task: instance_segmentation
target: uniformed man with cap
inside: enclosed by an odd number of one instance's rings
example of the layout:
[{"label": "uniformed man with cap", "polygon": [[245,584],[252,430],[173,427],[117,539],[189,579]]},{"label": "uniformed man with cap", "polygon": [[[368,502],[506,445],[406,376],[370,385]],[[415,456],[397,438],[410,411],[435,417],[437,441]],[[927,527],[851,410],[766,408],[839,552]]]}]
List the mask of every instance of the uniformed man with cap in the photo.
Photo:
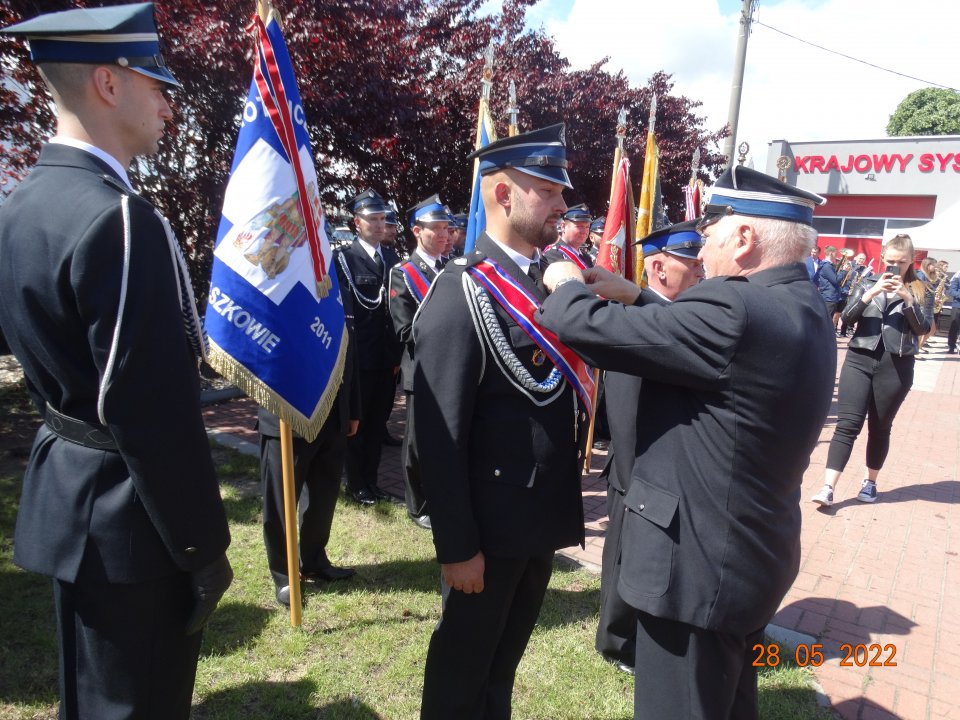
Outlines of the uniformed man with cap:
[{"label": "uniformed man with cap", "polygon": [[430,520],[421,481],[413,415],[414,342],[412,332],[413,319],[432,283],[444,266],[442,254],[449,244],[449,216],[438,195],[434,194],[419,203],[408,211],[409,227],[417,242],[417,248],[409,260],[392,267],[390,281],[389,308],[397,336],[403,347],[401,373],[403,389],[406,395],[406,425],[401,454],[402,461],[401,472],[404,481],[406,510],[417,525],[429,530]]},{"label": "uniformed man with cap", "polygon": [[590,234],[588,238],[596,251],[600,249],[600,241],[603,240],[603,229],[607,223],[607,218],[599,217],[590,224]]},{"label": "uniformed man with cap", "polygon": [[451,257],[458,257],[463,255],[465,246],[468,221],[467,213],[462,212],[460,213],[455,213],[449,231],[452,248],[450,253]]},{"label": "uniformed man with cap", "polygon": [[573,262],[583,269],[593,267],[594,263],[584,245],[588,238],[592,218],[586,205],[580,204],[568,209],[562,217],[562,221],[559,240],[546,249],[545,254],[548,261],[552,262],[565,260]]},{"label": "uniformed man with cap", "polygon": [[357,233],[353,243],[334,251],[334,262],[341,288],[352,295],[354,334],[357,344],[360,397],[359,431],[347,440],[346,472],[348,493],[358,504],[369,505],[388,496],[376,485],[385,423],[391,412],[400,363],[401,351],[388,310],[387,287],[390,268],[400,260],[392,249],[381,244],[384,232],[386,205],[376,190],[366,189],[350,202]]},{"label": "uniformed man with cap", "polygon": [[536,621],[551,573],[554,550],[584,542],[578,446],[589,408],[592,377],[576,357],[532,326],[530,319],[543,298],[541,250],[554,240],[556,223],[566,208],[561,191],[569,186],[562,124],[494,142],[477,152],[487,227],[472,252],[451,262],[435,280],[415,320],[414,420],[420,447],[421,477],[429,504],[434,541],[442,572],[443,615],[434,631],[427,656],[421,718],[509,718],[515,672]]},{"label": "uniformed man with cap", "polygon": [[188,718],[203,626],[233,577],[226,555],[229,532],[200,411],[198,365],[206,346],[185,265],[168,221],[131,187],[126,171],[135,157],[154,154],[172,116],[165,90],[179,85],[162,62],[152,3],[75,10],[40,16],[0,31],[30,40],[31,54],[57,107],[57,133],[43,148],[37,165],[0,207],[0,324],[25,373],[28,389],[45,422],[37,432],[25,475],[15,534],[14,563],[53,578],[60,657],[60,718]]},{"label": "uniformed man with cap", "polygon": [[383,238],[381,242],[381,246],[391,248],[397,253],[398,257],[405,254],[402,242],[398,243],[399,223],[397,212],[391,204],[387,204],[384,216],[384,222],[385,226]]},{"label": "uniformed man with cap", "polygon": [[[637,417],[651,409],[639,405],[641,378],[617,372],[604,373],[607,421],[611,437],[610,451],[602,474],[608,481],[607,504],[608,523],[604,542],[601,573],[600,615],[595,646],[602,656],[622,670],[633,673],[637,620],[636,611],[622,600],[617,589],[620,571],[620,544],[624,513],[624,496],[629,486],[633,463]],[[676,299],[682,292],[699,283],[704,278],[703,267],[697,256],[703,244],[694,220],[669,226],[654,232],[637,242],[643,255],[649,285],[640,292],[644,304],[666,304]]]},{"label": "uniformed man with cap", "polygon": [[735,165],[719,177],[699,227],[704,243],[699,255],[708,278],[666,305],[648,303],[634,284],[598,268],[582,273],[571,263],[552,264],[544,280],[552,291],[537,320],[597,367],[643,377],[621,540],[620,597],[638,611],[635,692],[635,717],[758,718],[755,646],[796,576],[800,557],[800,485],[831,403],[836,367],[835,339],[821,299],[808,278],[803,261],[815,240],[812,209],[824,199],[758,172]]}]

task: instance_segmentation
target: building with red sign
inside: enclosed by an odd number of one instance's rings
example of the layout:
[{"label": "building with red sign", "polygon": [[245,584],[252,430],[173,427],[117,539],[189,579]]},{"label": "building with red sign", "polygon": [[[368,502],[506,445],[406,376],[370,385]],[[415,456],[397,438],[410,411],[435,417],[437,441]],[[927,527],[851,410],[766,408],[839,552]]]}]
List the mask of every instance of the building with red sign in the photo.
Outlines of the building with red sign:
[{"label": "building with red sign", "polygon": [[[766,172],[800,188],[818,193],[827,199],[827,203],[815,209],[814,224],[820,234],[819,245],[863,251],[876,267],[883,238],[927,223],[960,202],[960,136],[884,138],[873,140],[799,142],[771,141],[768,152]],[[931,248],[930,255],[950,261],[954,271],[960,266],[960,254]],[[959,229],[956,248],[960,251]]]}]

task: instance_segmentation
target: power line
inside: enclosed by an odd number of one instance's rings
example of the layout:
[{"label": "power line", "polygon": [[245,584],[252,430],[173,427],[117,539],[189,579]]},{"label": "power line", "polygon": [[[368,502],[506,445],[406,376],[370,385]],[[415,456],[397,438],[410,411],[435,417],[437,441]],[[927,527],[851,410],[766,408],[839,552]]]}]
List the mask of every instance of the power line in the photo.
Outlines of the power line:
[{"label": "power line", "polygon": [[835,50],[818,45],[766,24],[756,19],[754,23],[791,38],[797,41],[819,49],[845,58],[871,67],[876,69],[929,85],[951,90],[956,92],[955,88],[919,78],[880,66],[840,52]]}]

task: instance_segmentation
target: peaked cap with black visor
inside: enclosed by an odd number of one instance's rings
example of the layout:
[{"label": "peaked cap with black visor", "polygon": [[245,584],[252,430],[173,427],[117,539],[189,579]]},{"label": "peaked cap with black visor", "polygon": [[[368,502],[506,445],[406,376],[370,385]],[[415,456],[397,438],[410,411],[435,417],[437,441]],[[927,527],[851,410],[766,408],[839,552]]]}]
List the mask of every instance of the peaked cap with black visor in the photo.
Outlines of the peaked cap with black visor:
[{"label": "peaked cap with black visor", "polygon": [[159,36],[155,22],[153,2],[95,8],[79,8],[46,14],[0,29],[0,33],[27,39],[31,58],[36,64],[51,63],[72,63],[106,65],[118,65],[176,87],[181,85],[167,68],[161,53]]}]

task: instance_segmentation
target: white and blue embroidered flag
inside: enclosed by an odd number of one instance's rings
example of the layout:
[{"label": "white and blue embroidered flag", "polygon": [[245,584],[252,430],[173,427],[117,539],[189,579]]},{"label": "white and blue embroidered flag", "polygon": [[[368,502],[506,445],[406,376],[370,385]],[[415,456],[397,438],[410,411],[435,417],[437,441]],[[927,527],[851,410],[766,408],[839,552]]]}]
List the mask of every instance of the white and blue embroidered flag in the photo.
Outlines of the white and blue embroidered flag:
[{"label": "white and blue embroidered flag", "polygon": [[217,237],[205,323],[210,342],[210,365],[310,441],[317,435],[335,399],[342,377],[347,341],[344,313],[326,232],[305,117],[291,63],[279,25],[272,16],[265,25],[258,16],[253,20],[257,43],[253,80],[243,110],[240,130]]}]

